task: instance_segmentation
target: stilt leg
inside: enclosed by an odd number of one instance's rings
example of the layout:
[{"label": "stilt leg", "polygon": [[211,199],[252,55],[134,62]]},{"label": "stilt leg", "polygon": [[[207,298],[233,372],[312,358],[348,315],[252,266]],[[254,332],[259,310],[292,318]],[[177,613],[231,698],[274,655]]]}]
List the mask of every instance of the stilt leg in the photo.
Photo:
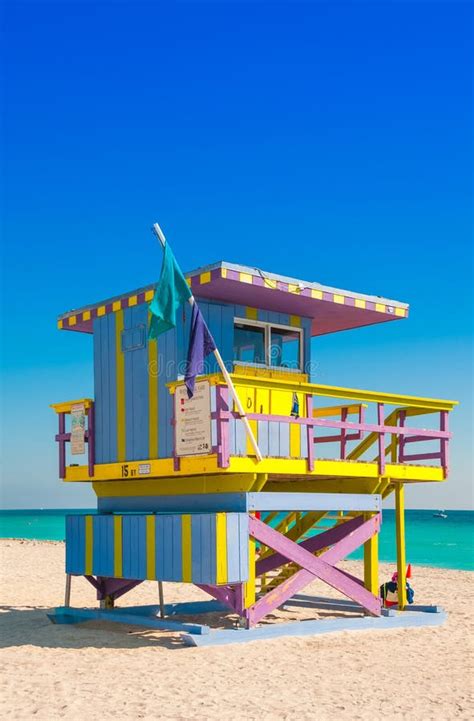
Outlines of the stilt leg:
[{"label": "stilt leg", "polygon": [[65,596],[64,606],[69,607],[70,605],[71,589],[71,574],[66,574]]},{"label": "stilt leg", "polygon": [[401,483],[396,485],[395,494],[396,535],[397,549],[398,594],[398,606],[400,610],[404,609],[407,603],[406,594],[406,559],[405,536],[405,512],[404,485]]},{"label": "stilt leg", "polygon": [[160,616],[162,619],[165,618],[165,608],[164,599],[163,588],[163,584],[160,580],[159,582],[158,580],[159,603],[160,607]]}]

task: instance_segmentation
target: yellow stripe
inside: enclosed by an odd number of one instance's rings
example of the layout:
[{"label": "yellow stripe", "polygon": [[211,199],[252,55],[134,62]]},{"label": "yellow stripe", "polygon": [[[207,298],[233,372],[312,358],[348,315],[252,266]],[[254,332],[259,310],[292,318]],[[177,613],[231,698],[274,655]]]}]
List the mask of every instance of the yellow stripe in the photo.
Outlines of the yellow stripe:
[{"label": "yellow stripe", "polygon": [[86,311],[82,314],[82,318],[83,322],[89,321],[91,317],[91,313],[90,311]]},{"label": "yellow stripe", "polygon": [[192,564],[191,545],[192,541],[191,524],[191,514],[182,514],[182,578],[183,582],[192,582]]},{"label": "yellow stripe", "polygon": [[256,588],[255,587],[255,539],[249,536],[249,574],[248,581],[244,585],[244,605],[246,609],[255,603]]},{"label": "yellow stripe", "polygon": [[301,457],[300,445],[301,446],[300,424],[290,423],[290,453],[291,457]]},{"label": "yellow stripe", "polygon": [[68,324],[69,326],[73,326],[76,325],[77,320],[76,316],[70,316],[68,320]]},{"label": "yellow stripe", "polygon": [[240,271],[239,278],[240,282],[251,284],[253,283],[253,275],[241,272]]},{"label": "yellow stripe", "polygon": [[120,300],[118,301],[114,301],[112,305],[112,308],[113,312],[117,312],[117,311],[121,310],[121,302]]},{"label": "yellow stripe", "polygon": [[365,300],[356,298],[355,301],[355,307],[363,309],[365,309],[366,305],[366,301]]},{"label": "yellow stripe", "polygon": [[227,269],[225,268],[221,268],[221,277],[223,278],[227,278]]},{"label": "yellow stripe", "polygon": [[209,271],[201,274],[200,275],[200,284],[205,284],[210,282],[211,278],[211,274]]},{"label": "yellow stripe", "polygon": [[289,284],[288,291],[291,293],[295,294],[299,294],[301,293],[301,289],[299,285],[293,284]]},{"label": "yellow stripe", "polygon": [[58,329],[62,329],[63,327],[63,320],[58,320],[57,325]]},{"label": "yellow stripe", "polygon": [[315,289],[312,289],[311,292],[311,297],[317,299],[322,299],[323,295],[323,292],[319,290]]},{"label": "yellow stripe", "polygon": [[150,290],[145,292],[145,300],[146,302],[150,302],[153,299],[154,295],[154,290]]},{"label": "yellow stripe", "polygon": [[114,518],[114,577],[118,578],[122,577],[122,517],[117,515]]},{"label": "yellow stripe", "polygon": [[227,517],[225,513],[216,513],[216,584],[225,584],[227,581]]},{"label": "yellow stripe", "polygon": [[405,315],[405,310],[402,308],[396,307],[395,310],[395,315],[400,317],[404,317]]},{"label": "yellow stripe", "polygon": [[146,567],[147,579],[152,580],[156,579],[156,557],[155,534],[155,515],[148,515],[146,518],[146,553],[147,563]]},{"label": "yellow stripe", "polygon": [[150,339],[148,343],[148,354],[149,366],[148,370],[149,380],[149,458],[158,458],[158,345],[156,339]]},{"label": "yellow stripe", "polygon": [[295,315],[291,315],[290,318],[290,325],[294,327],[301,327],[301,319],[300,317]]},{"label": "yellow stripe", "polygon": [[334,303],[343,304],[344,304],[344,295],[334,294],[333,299]]},{"label": "yellow stripe", "polygon": [[249,319],[253,320],[257,320],[258,316],[258,312],[256,308],[248,307],[246,307],[246,318]]},{"label": "yellow stripe", "polygon": [[85,519],[85,575],[92,575],[93,569],[93,520],[92,516],[86,516]]},{"label": "yellow stripe", "polygon": [[[255,455],[255,451],[253,447],[248,434],[246,432],[246,451],[247,455]],[[249,420],[249,425],[251,429],[258,444],[258,424],[256,420]]]},{"label": "yellow stripe", "polygon": [[375,308],[376,311],[385,313],[386,312],[386,308],[385,304],[380,304],[376,303]]},{"label": "yellow stripe", "polygon": [[104,316],[106,312],[106,306],[99,306],[97,310],[97,316]]},{"label": "yellow stripe", "polygon": [[128,299],[128,306],[131,307],[137,305],[137,301],[138,301],[137,295],[133,295],[135,296],[130,296]]},{"label": "yellow stripe", "polygon": [[117,405],[117,450],[119,462],[125,460],[126,446],[125,407],[125,365],[121,342],[124,325],[123,310],[116,313],[116,383]]}]

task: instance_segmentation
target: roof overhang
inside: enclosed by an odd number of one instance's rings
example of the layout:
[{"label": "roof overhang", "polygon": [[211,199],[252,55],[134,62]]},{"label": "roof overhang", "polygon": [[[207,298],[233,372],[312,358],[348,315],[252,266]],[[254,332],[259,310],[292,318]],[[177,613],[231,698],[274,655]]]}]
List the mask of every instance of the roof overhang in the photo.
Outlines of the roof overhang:
[{"label": "roof overhang", "polygon": [[[409,308],[407,304],[377,296],[372,296],[334,288],[315,283],[264,272],[259,269],[224,262],[220,262],[185,274],[195,297],[276,311],[312,319],[312,335],[316,336],[399,319],[407,317]],[[156,283],[142,288],[59,316],[58,326],[63,329],[91,333],[94,318],[152,300]]]}]

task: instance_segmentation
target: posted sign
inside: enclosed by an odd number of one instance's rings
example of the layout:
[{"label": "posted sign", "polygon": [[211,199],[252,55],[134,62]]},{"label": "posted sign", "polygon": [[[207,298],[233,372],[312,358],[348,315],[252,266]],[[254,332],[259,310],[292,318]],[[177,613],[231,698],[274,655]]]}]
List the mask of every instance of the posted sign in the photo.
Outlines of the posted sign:
[{"label": "posted sign", "polygon": [[85,410],[84,403],[78,403],[71,406],[71,455],[77,455],[85,453]]},{"label": "posted sign", "polygon": [[175,447],[177,456],[201,455],[211,453],[212,448],[211,433],[211,415],[210,386],[207,380],[196,382],[194,396],[188,400],[187,390],[184,384],[177,387],[175,393]]}]

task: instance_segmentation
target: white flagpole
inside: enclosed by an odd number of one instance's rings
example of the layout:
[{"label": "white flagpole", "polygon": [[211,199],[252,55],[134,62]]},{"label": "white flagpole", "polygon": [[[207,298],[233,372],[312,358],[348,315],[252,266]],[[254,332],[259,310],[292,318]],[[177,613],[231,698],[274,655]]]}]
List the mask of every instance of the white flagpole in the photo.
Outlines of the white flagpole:
[{"label": "white flagpole", "polygon": [[[223,376],[237,407],[240,416],[244,424],[245,429],[256,455],[258,461],[262,461],[262,455],[239,397],[235,389],[234,385],[221,356],[217,348],[213,352]],[[154,223],[153,230],[164,249],[166,242],[164,234],[158,223]],[[187,300],[192,307],[196,303],[193,295]]]}]

